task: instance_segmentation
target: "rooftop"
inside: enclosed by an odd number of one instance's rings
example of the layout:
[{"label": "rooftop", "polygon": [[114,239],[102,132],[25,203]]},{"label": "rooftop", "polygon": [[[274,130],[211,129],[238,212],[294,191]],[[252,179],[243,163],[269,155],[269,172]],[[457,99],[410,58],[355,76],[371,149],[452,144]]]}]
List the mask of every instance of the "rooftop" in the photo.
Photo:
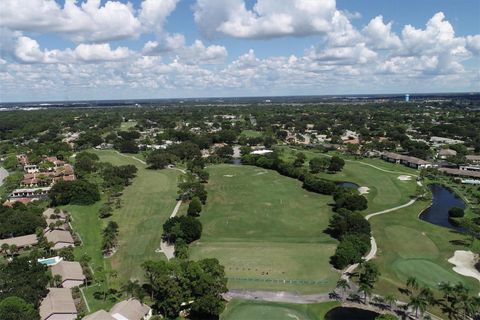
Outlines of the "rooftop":
[{"label": "rooftop", "polygon": [[49,292],[47,296],[43,299],[40,305],[40,315],[42,320],[49,318],[53,314],[77,314],[77,312],[74,301],[72,297],[70,289],[64,288],[49,288]]},{"label": "rooftop", "polygon": [[51,269],[53,275],[59,275],[62,277],[62,281],[69,280],[81,280],[81,281],[85,280],[85,277],[83,273],[82,268],[79,262],[73,261],[62,261],[57,264],[52,266]]}]

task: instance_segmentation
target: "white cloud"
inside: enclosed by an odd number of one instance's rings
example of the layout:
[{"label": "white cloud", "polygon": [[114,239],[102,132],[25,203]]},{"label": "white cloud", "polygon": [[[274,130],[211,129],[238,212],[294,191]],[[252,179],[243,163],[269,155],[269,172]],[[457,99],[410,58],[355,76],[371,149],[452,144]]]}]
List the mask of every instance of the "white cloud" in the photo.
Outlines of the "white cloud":
[{"label": "white cloud", "polygon": [[134,14],[134,10],[130,4],[125,4],[118,1],[108,1],[102,6],[99,0],[88,0],[77,5],[76,0],[66,0],[63,9],[56,1],[46,0],[2,0],[0,14],[0,26],[19,31],[31,31],[43,33],[50,32],[66,33],[76,42],[103,42],[120,39],[136,37],[140,34],[140,22]]},{"label": "white cloud", "polygon": [[372,19],[367,26],[363,28],[362,33],[366,38],[368,44],[377,49],[395,49],[401,47],[401,41],[399,37],[391,31],[392,26],[392,22],[385,24],[383,20],[383,16],[380,15]]},{"label": "white cloud", "polygon": [[119,60],[124,59],[129,57],[132,53],[128,48],[124,47],[119,47],[113,50],[111,49],[109,44],[81,44],[75,48],[74,53],[76,57],[80,60],[85,61],[108,61]]},{"label": "white cloud", "polygon": [[477,35],[473,36],[467,36],[466,41],[466,48],[471,52],[476,55],[480,55],[480,35]]},{"label": "white cloud", "polygon": [[37,41],[26,36],[22,36],[18,38],[15,49],[15,54],[16,58],[25,63],[43,63],[47,64],[52,63],[69,63],[84,62],[107,61],[121,60],[127,58],[134,53],[125,47],[119,47],[113,50],[111,49],[110,44],[80,44],[73,50],[68,48],[64,50],[41,50]]},{"label": "white cloud", "polygon": [[153,30],[158,33],[163,32],[163,27],[165,23],[167,18],[174,10],[179,0],[146,0],[141,3],[141,7],[139,15],[139,18],[142,23],[144,29],[148,32]]},{"label": "white cloud", "polygon": [[213,37],[218,34],[241,38],[267,38],[285,36],[293,36],[326,33],[330,28],[331,21],[336,11],[336,0],[319,1],[315,0],[258,0],[251,11],[247,9],[244,0],[198,0],[194,9],[195,21],[207,37]]}]

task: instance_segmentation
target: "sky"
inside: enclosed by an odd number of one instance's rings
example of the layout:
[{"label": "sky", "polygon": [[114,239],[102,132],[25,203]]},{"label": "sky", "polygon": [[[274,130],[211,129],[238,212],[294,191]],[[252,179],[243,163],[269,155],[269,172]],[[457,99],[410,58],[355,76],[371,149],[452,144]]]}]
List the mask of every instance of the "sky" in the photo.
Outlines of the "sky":
[{"label": "sky", "polygon": [[115,0],[0,0],[0,102],[29,101],[129,99],[248,96],[460,92],[480,92],[480,0],[361,0]]}]

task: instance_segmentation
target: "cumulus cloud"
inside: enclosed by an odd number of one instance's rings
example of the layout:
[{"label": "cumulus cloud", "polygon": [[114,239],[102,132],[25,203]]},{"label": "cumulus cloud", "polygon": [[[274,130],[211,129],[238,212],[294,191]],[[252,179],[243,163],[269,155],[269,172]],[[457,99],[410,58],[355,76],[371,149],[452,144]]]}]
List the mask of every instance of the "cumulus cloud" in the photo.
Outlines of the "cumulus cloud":
[{"label": "cumulus cloud", "polygon": [[73,50],[68,48],[64,50],[53,50],[41,49],[39,43],[35,40],[25,36],[22,36],[18,38],[15,49],[15,55],[18,60],[25,63],[67,63],[84,62],[107,61],[111,61],[125,59],[134,53],[125,47],[119,47],[113,50],[112,50],[109,43],[101,44],[80,44]]},{"label": "cumulus cloud", "polygon": [[396,34],[392,32],[392,22],[385,24],[383,20],[383,16],[380,15],[374,18],[363,28],[362,32],[365,37],[367,42],[372,48],[379,49],[395,49],[400,48],[401,44],[401,40]]},{"label": "cumulus cloud", "polygon": [[44,0],[2,0],[2,10],[0,10],[0,26],[19,31],[52,32],[64,33],[68,35],[76,42],[103,42],[134,37],[140,34],[141,25],[139,20],[134,14],[134,10],[130,4],[125,4],[118,1],[108,1],[102,6],[100,0],[88,0],[79,4],[74,0],[66,0],[62,8],[56,1]]},{"label": "cumulus cloud", "polygon": [[267,38],[285,36],[308,35],[328,32],[332,19],[336,11],[336,0],[319,1],[315,0],[258,0],[251,10],[247,9],[244,0],[197,0],[194,10],[194,17],[201,30],[206,36],[211,38],[218,34],[241,38]]},{"label": "cumulus cloud", "polygon": [[146,0],[141,3],[141,7],[139,15],[139,18],[142,23],[144,29],[148,32],[153,30],[158,33],[163,32],[163,27],[165,23],[167,18],[174,10],[179,0]]}]

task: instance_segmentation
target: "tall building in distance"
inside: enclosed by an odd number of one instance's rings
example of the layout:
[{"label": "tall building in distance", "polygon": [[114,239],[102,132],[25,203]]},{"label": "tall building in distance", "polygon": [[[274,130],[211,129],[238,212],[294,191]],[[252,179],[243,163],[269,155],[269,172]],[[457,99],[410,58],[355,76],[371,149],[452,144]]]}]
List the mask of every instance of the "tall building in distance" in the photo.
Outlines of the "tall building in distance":
[{"label": "tall building in distance", "polygon": [[405,102],[409,102],[410,98],[410,95],[409,94],[405,94]]}]

